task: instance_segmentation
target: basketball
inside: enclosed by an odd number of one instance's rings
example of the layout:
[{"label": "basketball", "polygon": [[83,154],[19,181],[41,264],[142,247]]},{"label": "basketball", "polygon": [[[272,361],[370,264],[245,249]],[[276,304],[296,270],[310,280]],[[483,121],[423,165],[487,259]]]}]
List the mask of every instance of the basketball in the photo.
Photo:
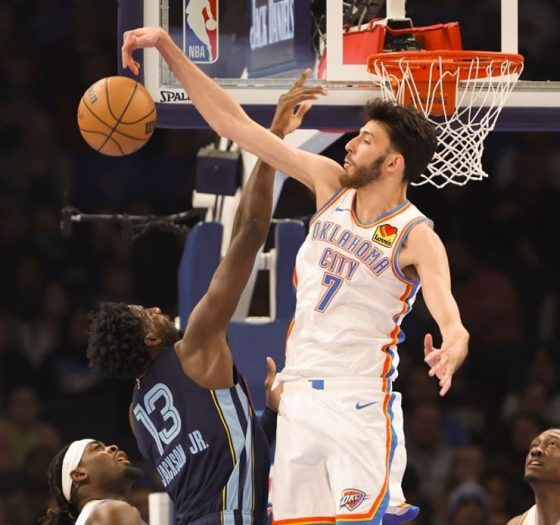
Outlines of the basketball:
[{"label": "basketball", "polygon": [[156,109],[154,101],[144,86],[130,78],[121,76],[113,76],[101,79],[89,87],[83,95],[80,101],[77,114],[77,122],[82,136],[88,145],[100,153],[110,156],[126,156],[138,150],[149,140],[153,133],[156,121]]}]

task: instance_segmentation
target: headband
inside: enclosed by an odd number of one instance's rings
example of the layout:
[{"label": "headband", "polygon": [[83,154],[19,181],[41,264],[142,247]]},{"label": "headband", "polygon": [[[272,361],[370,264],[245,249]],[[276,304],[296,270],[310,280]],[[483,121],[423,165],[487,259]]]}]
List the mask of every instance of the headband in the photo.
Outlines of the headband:
[{"label": "headband", "polygon": [[62,491],[65,498],[69,503],[70,500],[72,483],[73,481],[70,474],[78,467],[87,446],[95,440],[91,439],[83,439],[72,442],[64,456],[61,475],[62,487]]}]

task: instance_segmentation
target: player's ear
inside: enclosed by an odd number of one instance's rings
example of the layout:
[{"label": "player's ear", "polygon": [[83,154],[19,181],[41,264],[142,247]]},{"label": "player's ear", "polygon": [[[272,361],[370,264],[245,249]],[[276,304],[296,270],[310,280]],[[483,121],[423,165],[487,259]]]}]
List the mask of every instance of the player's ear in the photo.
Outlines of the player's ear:
[{"label": "player's ear", "polygon": [[402,154],[395,152],[391,152],[387,157],[386,162],[385,160],[387,171],[400,171],[404,170],[405,162],[404,158]]},{"label": "player's ear", "polygon": [[162,342],[161,338],[150,332],[145,336],[144,340],[144,344],[148,347],[151,348],[155,348],[159,346]]},{"label": "player's ear", "polygon": [[80,482],[85,480],[88,476],[87,471],[82,467],[77,467],[77,468],[73,470],[70,474],[70,476],[74,482]]}]

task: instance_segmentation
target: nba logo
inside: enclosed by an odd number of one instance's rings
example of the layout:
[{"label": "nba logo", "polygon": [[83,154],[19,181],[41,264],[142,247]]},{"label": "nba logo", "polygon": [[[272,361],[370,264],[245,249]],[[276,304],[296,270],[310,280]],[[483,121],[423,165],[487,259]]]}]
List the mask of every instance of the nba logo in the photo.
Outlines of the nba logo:
[{"label": "nba logo", "polygon": [[184,0],[185,26],[184,40],[185,42],[185,54],[194,62],[200,64],[207,64],[216,62],[219,56],[218,39],[218,14],[219,0]]}]

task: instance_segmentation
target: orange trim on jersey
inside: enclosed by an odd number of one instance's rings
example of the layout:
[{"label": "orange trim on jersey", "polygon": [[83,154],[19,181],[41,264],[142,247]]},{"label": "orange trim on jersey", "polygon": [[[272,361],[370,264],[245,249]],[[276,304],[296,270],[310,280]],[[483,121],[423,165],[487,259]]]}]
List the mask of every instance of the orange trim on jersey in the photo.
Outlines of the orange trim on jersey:
[{"label": "orange trim on jersey", "polygon": [[298,284],[298,280],[297,271],[296,267],[294,265],[294,269],[292,275],[292,280],[293,286],[297,289]]},{"label": "orange trim on jersey", "polygon": [[315,215],[311,219],[309,225],[309,230],[311,227],[321,215],[323,215],[325,211],[331,208],[333,204],[340,200],[340,199],[348,190],[347,188],[339,191],[339,193],[334,195],[331,200],[327,201],[323,207],[317,211]]},{"label": "orange trim on jersey", "polygon": [[523,525],[524,524],[529,513],[529,511],[527,511],[522,517],[520,523],[519,521],[519,525]]},{"label": "orange trim on jersey", "polygon": [[288,339],[292,331],[295,324],[295,319],[292,319],[287,330],[286,340],[287,339]]},{"label": "orange trim on jersey", "polygon": [[332,516],[320,516],[316,517],[292,518],[281,520],[273,520],[273,525],[317,525],[325,523],[336,523],[336,518]]},{"label": "orange trim on jersey", "polygon": [[400,207],[392,213],[382,216],[374,222],[365,224],[360,221],[355,212],[355,206],[354,206],[356,195],[355,193],[350,207],[351,211],[351,216],[353,221],[356,226],[366,229],[369,229],[380,224],[389,220],[400,214],[406,210],[411,206],[411,202],[407,202],[403,207]]},{"label": "orange trim on jersey", "polygon": [[[414,285],[407,283],[404,293],[399,298],[402,304],[401,310],[397,314],[393,315],[393,320],[395,324],[389,336],[391,340],[382,347],[382,352],[384,352],[386,356],[382,374],[382,378],[388,381],[386,377],[390,370],[392,363],[392,358],[388,351],[389,347],[397,345],[398,340],[398,336],[401,330],[400,326],[397,324],[396,319],[402,315],[407,310],[408,306],[407,299],[411,296],[411,292],[415,289]],[[384,382],[384,389],[386,386]]]}]

